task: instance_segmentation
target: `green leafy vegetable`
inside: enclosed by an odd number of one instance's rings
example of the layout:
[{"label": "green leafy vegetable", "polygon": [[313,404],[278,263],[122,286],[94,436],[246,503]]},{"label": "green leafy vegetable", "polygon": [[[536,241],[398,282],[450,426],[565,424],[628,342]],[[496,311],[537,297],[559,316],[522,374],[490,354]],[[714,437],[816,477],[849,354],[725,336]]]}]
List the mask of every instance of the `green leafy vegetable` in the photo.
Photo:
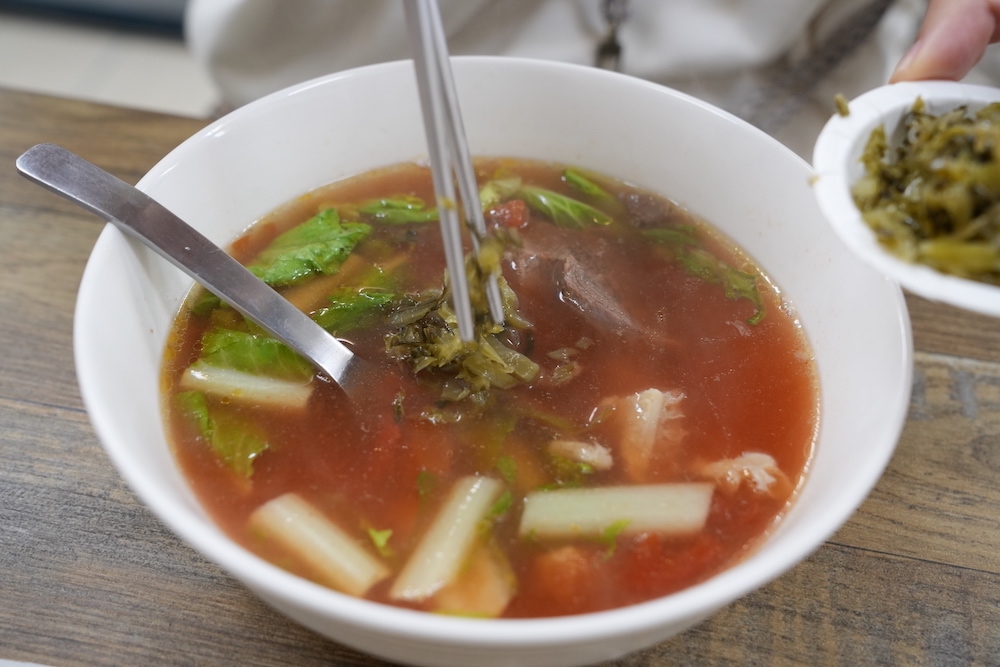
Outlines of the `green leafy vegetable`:
[{"label": "green leafy vegetable", "polygon": [[584,486],[587,478],[595,473],[593,465],[550,452],[549,457],[557,482],[549,488],[571,488]]},{"label": "green leafy vegetable", "polygon": [[591,179],[584,175],[581,171],[574,169],[566,169],[563,173],[563,179],[572,187],[597,201],[605,205],[618,205],[618,200],[612,195]]},{"label": "green leafy vegetable", "polygon": [[505,490],[491,507],[487,515],[487,520],[494,521],[505,515],[509,510],[513,504],[513,496],[509,490]]},{"label": "green leafy vegetable", "polygon": [[245,373],[267,376],[283,380],[308,381],[313,375],[313,368],[308,362],[283,343],[266,335],[223,329],[217,329],[207,332],[203,337],[201,362],[216,367],[233,369]]},{"label": "green leafy vegetable", "polygon": [[756,284],[757,275],[740,271],[731,266],[704,249],[696,249],[684,254],[681,260],[685,267],[693,274],[710,283],[723,285],[727,299],[744,299],[749,301],[755,306],[755,313],[746,321],[752,325],[757,324],[763,319],[765,312],[763,301]]},{"label": "green leafy vegetable", "polygon": [[627,519],[621,519],[610,524],[602,531],[600,536],[599,541],[606,546],[605,558],[609,558],[613,555],[617,548],[617,537],[628,527],[631,522]]},{"label": "green leafy vegetable", "polygon": [[443,383],[442,400],[457,401],[475,394],[481,394],[491,387],[508,388],[534,379],[538,372],[538,365],[522,354],[504,345],[493,335],[482,335],[472,342],[464,344],[459,338],[456,325],[445,321],[434,313],[425,319],[390,334],[386,338],[387,349],[393,358],[409,362],[415,371],[440,370],[454,378]]},{"label": "green leafy vegetable", "polygon": [[436,207],[428,207],[424,200],[413,196],[401,195],[397,197],[376,199],[364,203],[358,208],[359,212],[372,217],[375,221],[391,224],[425,223],[438,220],[439,214]]},{"label": "green leafy vegetable", "polygon": [[727,299],[744,299],[750,301],[755,307],[754,314],[746,321],[753,326],[763,320],[766,313],[762,296],[757,285],[758,274],[740,271],[704,248],[694,228],[687,226],[675,226],[645,230],[642,234],[661,243],[671,251],[675,257],[689,273],[707,282],[723,286]]},{"label": "green leafy vegetable", "polygon": [[318,324],[332,333],[341,334],[368,326],[378,314],[386,311],[395,297],[390,293],[383,291],[349,288],[345,288],[330,296],[331,305],[317,311],[311,316]]},{"label": "green leafy vegetable", "polygon": [[386,558],[391,557],[395,554],[388,544],[389,540],[394,532],[390,529],[378,530],[370,527],[367,532],[369,537],[379,554]]},{"label": "green leafy vegetable", "polygon": [[222,462],[237,474],[245,478],[250,478],[253,473],[253,464],[256,458],[269,447],[266,436],[261,429],[243,419],[238,415],[223,408],[216,408],[210,412],[208,402],[204,394],[196,390],[178,393],[175,398],[183,414],[198,430],[200,435]]},{"label": "green leafy vegetable", "polygon": [[834,101],[835,109],[838,115],[842,117],[846,117],[850,115],[850,109],[848,99],[842,94],[839,93],[835,95]]},{"label": "green leafy vegetable", "polygon": [[356,244],[370,233],[371,228],[368,224],[353,222],[341,222],[337,210],[327,209],[305,222],[278,236],[247,268],[271,286],[278,287],[292,285],[312,275],[336,273],[345,259],[349,256]]},{"label": "green leafy vegetable", "polygon": [[211,434],[212,426],[212,421],[208,413],[207,399],[203,393],[195,391],[180,392],[174,397],[181,410],[181,413],[195,425],[202,436],[207,438]]},{"label": "green leafy vegetable", "polygon": [[[392,314],[391,320],[397,327],[385,337],[386,348],[393,359],[409,362],[414,372],[439,371],[443,374],[442,387],[442,401],[459,401],[471,396],[480,402],[484,402],[490,387],[507,388],[532,381],[538,374],[539,366],[526,356],[502,343],[496,336],[503,328],[489,320],[482,275],[472,261],[467,263],[468,270],[476,275],[475,281],[470,280],[470,294],[476,315],[475,340],[464,343],[458,335],[457,319],[444,292],[434,292],[418,296]],[[502,295],[506,282],[500,279]],[[505,296],[505,311],[511,304]],[[472,284],[478,284],[480,289],[471,289]]]},{"label": "green leafy vegetable", "polygon": [[644,231],[644,234],[661,242],[674,245],[700,246],[701,242],[697,235],[694,227],[687,225],[649,229]]},{"label": "green leafy vegetable", "polygon": [[491,180],[481,187],[479,194],[481,204],[484,210],[488,209],[515,195],[522,184],[522,178],[516,177],[504,177]]},{"label": "green leafy vegetable", "polygon": [[929,114],[920,99],[902,120],[894,136],[902,136],[901,142],[891,142],[881,125],[870,135],[861,158],[865,173],[852,187],[852,196],[865,221],[885,250],[906,261],[922,263],[942,272],[991,284],[1000,284],[1000,103],[995,103],[971,114],[964,106],[939,115]]},{"label": "green leafy vegetable", "polygon": [[608,225],[612,223],[612,218],[596,208],[573,198],[542,188],[534,186],[523,186],[518,189],[516,196],[523,198],[529,207],[546,216],[560,227],[580,229],[589,224]]},{"label": "green leafy vegetable", "polygon": [[[510,199],[515,198],[523,199],[529,207],[544,215],[560,227],[581,228],[589,224],[607,225],[612,223],[612,217],[592,206],[576,199],[541,187],[524,185],[520,177],[500,177],[487,182],[480,190],[479,197],[484,210]],[[576,170],[566,170],[563,177],[569,185],[594,198],[605,203],[616,202],[614,198],[595,183]]]},{"label": "green leafy vegetable", "polygon": [[206,289],[202,288],[199,291],[191,306],[191,311],[194,315],[203,316],[207,316],[215,309],[219,307],[222,303],[221,299],[213,293]]},{"label": "green leafy vegetable", "polygon": [[[505,245],[516,242],[514,236],[492,235],[481,242],[478,253],[466,255],[465,262],[470,301],[474,315],[474,337],[472,341],[463,341],[458,333],[457,318],[449,302],[447,277],[443,288],[393,299],[394,308],[387,319],[394,328],[384,338],[387,351],[393,359],[407,362],[415,373],[433,373],[441,384],[441,404],[452,404],[470,397],[480,405],[486,402],[490,388],[507,388],[532,381],[540,371],[538,365],[525,355],[508,346],[497,337],[506,327],[523,328],[529,325],[517,312],[517,298],[510,286],[499,275]],[[487,279],[497,274],[504,316],[504,323],[492,322],[486,291]],[[457,416],[438,406],[432,411],[422,410],[421,418],[437,423],[452,421]],[[483,199],[506,196],[521,180],[516,178],[516,183],[492,182],[493,194],[484,194]]]},{"label": "green leafy vegetable", "polygon": [[508,484],[512,484],[516,481],[517,475],[517,465],[515,460],[511,456],[505,455],[498,458],[495,466],[500,475]]}]

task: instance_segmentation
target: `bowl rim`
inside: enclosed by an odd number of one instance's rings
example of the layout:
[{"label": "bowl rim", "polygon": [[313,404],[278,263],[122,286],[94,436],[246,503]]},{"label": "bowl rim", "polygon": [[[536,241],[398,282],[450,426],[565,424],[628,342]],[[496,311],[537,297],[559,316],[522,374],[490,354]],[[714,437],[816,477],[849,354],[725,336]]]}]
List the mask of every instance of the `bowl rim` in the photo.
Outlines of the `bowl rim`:
[{"label": "bowl rim", "polygon": [[[254,555],[225,536],[208,518],[181,508],[164,484],[151,484],[138,462],[130,457],[126,448],[107,445],[111,428],[110,416],[97,409],[93,373],[99,370],[87,364],[86,338],[75,332],[74,340],[81,394],[103,447],[133,491],[174,533],[254,591],[265,591],[269,597],[302,606],[345,625],[402,637],[443,642],[453,646],[559,647],[572,642],[592,643],[602,639],[653,632],[667,623],[685,621],[697,622],[726,605],[782,575],[822,545],[854,512],[880,477],[895,450],[895,442],[867,464],[866,473],[855,477],[843,490],[854,502],[817,510],[817,520],[797,530],[798,538],[781,552],[770,553],[766,562],[752,555],[703,582],[664,597],[609,610],[568,616],[520,619],[472,619],[431,614],[355,598],[295,576]],[[226,131],[230,125],[242,122],[273,103],[315,88],[411,64],[407,61],[394,61],[334,73],[278,91],[238,109],[212,123],[177,146],[145,174],[136,186],[144,190],[184,160],[196,143]],[[741,125],[773,142],[801,165],[804,178],[810,175],[809,164],[753,126],[693,96],[638,78],[583,66],[546,60],[484,56],[455,57],[455,68],[490,66],[542,68],[556,74],[566,72],[621,79],[626,85],[646,87]],[[100,255],[121,232],[109,225],[101,234],[84,274],[75,316],[78,331],[86,324],[89,301],[85,298],[89,274],[99,269]],[[910,384],[912,344],[905,301],[898,287],[894,295],[901,340],[900,381],[906,388]],[[908,394],[885,425],[898,438],[907,414]]]}]

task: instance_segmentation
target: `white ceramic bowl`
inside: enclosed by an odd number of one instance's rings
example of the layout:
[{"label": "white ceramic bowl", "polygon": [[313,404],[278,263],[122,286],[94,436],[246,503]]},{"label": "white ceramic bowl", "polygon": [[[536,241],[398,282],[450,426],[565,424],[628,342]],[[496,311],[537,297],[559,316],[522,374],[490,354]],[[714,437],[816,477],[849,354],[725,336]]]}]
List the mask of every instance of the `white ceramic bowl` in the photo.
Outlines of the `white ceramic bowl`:
[{"label": "white ceramic bowl", "polygon": [[[862,264],[841,245],[820,216],[810,187],[811,169],[791,152],[754,128],[700,101],[644,81],[584,67],[509,59],[470,58],[456,60],[455,71],[472,149],[477,154],[546,159],[595,169],[665,194],[716,224],[746,249],[774,279],[795,308],[817,357],[822,394],[820,435],[808,480],[797,502],[770,540],[744,562],[701,584],[671,596],[615,611],[540,620],[478,620],[446,617],[392,608],[348,597],[283,572],[234,544],[205,516],[179,472],[163,434],[158,377],[166,332],[191,282],[184,275],[110,227],[101,235],[82,280],[76,314],[75,348],[81,392],[98,435],[118,469],[142,500],[181,538],[234,575],[269,604],[307,626],[342,643],[394,661],[425,665],[579,665],[607,660],[653,644],[685,630],[741,596],[769,582],[806,557],[846,521],[878,479],[893,451],[907,411],[911,374],[911,341],[908,318],[899,288]],[[221,245],[229,242],[260,216],[308,189],[379,166],[424,157],[426,151],[411,65],[401,62],[349,71],[294,87],[235,111],[177,147],[142,179],[139,186]]]},{"label": "white ceramic bowl", "polygon": [[968,280],[945,274],[924,265],[906,262],[885,251],[863,219],[851,196],[850,188],[865,172],[859,160],[871,132],[880,125],[884,125],[887,136],[891,137],[894,130],[919,97],[924,100],[928,112],[938,115],[966,104],[972,112],[990,103],[1000,101],[1000,88],[943,81],[892,83],[869,91],[849,103],[849,115],[832,117],[822,131],[815,146],[813,164],[817,174],[815,189],[820,208],[841,240],[865,262],[910,291],[924,297],[993,316],[1000,316],[1000,287]]}]

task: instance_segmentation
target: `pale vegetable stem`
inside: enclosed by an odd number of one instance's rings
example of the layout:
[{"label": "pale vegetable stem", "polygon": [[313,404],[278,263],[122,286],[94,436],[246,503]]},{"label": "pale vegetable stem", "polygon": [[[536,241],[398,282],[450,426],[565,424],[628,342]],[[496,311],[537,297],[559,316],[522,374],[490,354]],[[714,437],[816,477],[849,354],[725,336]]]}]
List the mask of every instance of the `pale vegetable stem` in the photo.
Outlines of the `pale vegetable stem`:
[{"label": "pale vegetable stem", "polygon": [[623,533],[653,532],[676,535],[693,533],[702,529],[707,519],[714,487],[713,483],[677,483],[669,484],[541,491],[529,494],[525,501],[519,532],[523,537],[529,535],[539,538],[571,538],[576,537],[599,538],[612,525],[621,525]]},{"label": "pale vegetable stem", "polygon": [[226,368],[215,367],[202,362],[196,362],[181,376],[180,385],[182,389],[201,391],[205,393],[239,402],[266,405],[276,408],[301,409],[306,405],[313,389],[312,381],[288,381]]},{"label": "pale vegetable stem", "polygon": [[388,575],[390,571],[383,563],[364,549],[346,533],[314,507],[296,494],[288,493],[266,503],[253,512],[250,518],[251,527],[277,542],[305,564],[326,584],[346,593],[357,596],[363,596],[370,587]]},{"label": "pale vegetable stem", "polygon": [[468,556],[477,536],[480,525],[501,493],[502,485],[496,480],[484,477],[469,476],[459,480],[433,522],[410,557],[390,590],[390,597],[397,600],[418,601],[428,598],[454,578]]}]

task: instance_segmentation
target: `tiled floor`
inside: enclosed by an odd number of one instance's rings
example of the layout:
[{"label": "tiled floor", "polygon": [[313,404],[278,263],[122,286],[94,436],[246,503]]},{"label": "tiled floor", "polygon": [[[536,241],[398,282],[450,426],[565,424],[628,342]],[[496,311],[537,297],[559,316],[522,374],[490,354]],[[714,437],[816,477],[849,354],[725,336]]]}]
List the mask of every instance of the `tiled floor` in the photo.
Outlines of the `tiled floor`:
[{"label": "tiled floor", "polygon": [[137,30],[91,22],[0,10],[0,86],[195,117],[208,117],[218,107],[219,97],[210,79],[186,51],[181,36],[145,30]]}]

